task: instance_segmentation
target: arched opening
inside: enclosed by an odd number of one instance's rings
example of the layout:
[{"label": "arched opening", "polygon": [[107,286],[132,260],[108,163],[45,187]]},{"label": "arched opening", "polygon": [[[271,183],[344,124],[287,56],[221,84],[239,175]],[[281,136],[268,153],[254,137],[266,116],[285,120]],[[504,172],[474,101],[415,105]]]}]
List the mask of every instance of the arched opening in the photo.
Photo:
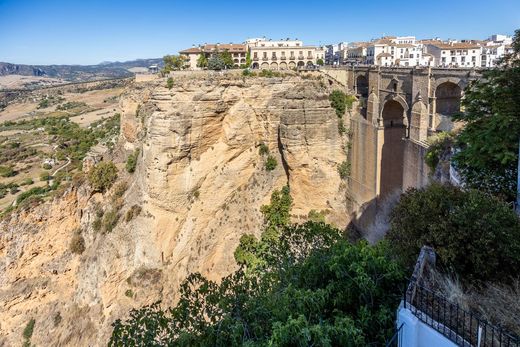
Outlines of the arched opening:
[{"label": "arched opening", "polygon": [[437,116],[438,116],[436,130],[447,131],[452,130],[453,126],[451,116],[460,112],[460,102],[462,94],[462,89],[456,84],[452,82],[444,82],[437,87],[435,93],[436,98],[435,101],[435,108]]},{"label": "arched opening", "polygon": [[304,67],[305,65],[304,61],[298,61],[297,66],[300,67]]},{"label": "arched opening", "polygon": [[403,182],[404,150],[406,130],[404,122],[404,108],[398,101],[390,100],[385,103],[382,114],[384,129],[381,163],[380,194],[383,198],[396,191],[402,192]]},{"label": "arched opening", "polygon": [[241,59],[240,62],[241,64],[245,64],[246,63],[246,59]]},{"label": "arched opening", "polygon": [[313,66],[314,65],[313,61],[308,61],[307,64],[307,66]]},{"label": "arched opening", "polygon": [[235,64],[238,64],[239,62],[239,60],[237,59],[235,59],[233,60]]},{"label": "arched opening", "polygon": [[289,69],[295,69],[296,67],[296,63],[294,61],[290,61],[288,64]]},{"label": "arched opening", "polygon": [[282,61],[279,65],[279,69],[282,70],[287,70],[287,63],[283,62]]},{"label": "arched opening", "polygon": [[254,69],[258,69],[259,68],[259,64],[256,62],[255,61],[252,65],[253,70]]},{"label": "arched opening", "polygon": [[261,65],[261,69],[267,69],[265,70],[269,69],[269,63],[265,62],[264,61]]},{"label": "arched opening", "polygon": [[369,86],[368,85],[368,81],[366,77],[362,75],[359,75],[356,80],[357,92],[357,93],[363,97],[367,98],[368,96],[368,90]]},{"label": "arched opening", "polygon": [[272,62],[270,66],[270,69],[273,70],[278,70],[278,64],[276,62]]}]

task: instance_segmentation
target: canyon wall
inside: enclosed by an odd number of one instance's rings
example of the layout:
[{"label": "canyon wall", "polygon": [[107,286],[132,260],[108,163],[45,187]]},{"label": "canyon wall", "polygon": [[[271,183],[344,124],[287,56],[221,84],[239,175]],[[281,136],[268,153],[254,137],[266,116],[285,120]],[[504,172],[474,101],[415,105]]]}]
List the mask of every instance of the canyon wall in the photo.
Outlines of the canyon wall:
[{"label": "canyon wall", "polygon": [[[310,210],[322,211],[327,221],[343,229],[349,223],[348,194],[345,182],[339,178],[338,165],[346,159],[347,137],[338,133],[338,118],[327,99],[332,87],[318,77],[290,75],[275,78],[243,77],[237,74],[185,74],[174,77],[173,89],[167,89],[165,79],[129,85],[120,101],[122,110],[120,143],[112,156],[120,169],[120,180],[128,183],[121,215],[135,205],[143,208],[139,216],[128,221],[122,217],[114,231],[105,234],[94,231],[92,224],[97,210],[110,204],[113,193],[92,193],[86,182],[78,181],[53,199],[28,210],[15,212],[0,222],[0,303],[3,309],[0,315],[0,345],[13,346],[21,345],[23,328],[32,317],[36,321],[32,341],[35,345],[81,346],[106,344],[111,332],[110,322],[126,315],[129,309],[162,300],[165,306],[174,304],[179,283],[191,272],[199,272],[215,281],[236,268],[233,252],[243,234],[261,234],[263,220],[259,207],[268,203],[272,192],[288,184],[294,201],[291,213],[293,222],[304,222]],[[137,149],[141,150],[136,171],[132,175],[124,173],[124,160],[127,154]],[[69,245],[74,234],[80,229],[85,241],[85,251],[80,255],[71,253]],[[263,142],[277,162],[275,169],[269,172],[265,166],[267,156],[258,149]]]}]

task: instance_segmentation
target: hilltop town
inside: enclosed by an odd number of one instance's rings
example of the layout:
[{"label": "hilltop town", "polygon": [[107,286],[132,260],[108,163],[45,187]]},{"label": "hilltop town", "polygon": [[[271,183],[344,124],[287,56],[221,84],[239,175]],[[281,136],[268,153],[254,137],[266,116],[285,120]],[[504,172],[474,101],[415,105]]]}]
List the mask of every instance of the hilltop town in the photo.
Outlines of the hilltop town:
[{"label": "hilltop town", "polygon": [[183,68],[193,70],[207,68],[207,59],[216,52],[229,52],[233,67],[250,67],[254,69],[261,69],[282,70],[325,65],[339,66],[346,65],[367,65],[413,67],[418,66],[445,67],[480,68],[488,68],[495,67],[500,59],[512,52],[512,37],[505,35],[493,35],[485,40],[464,40],[418,39],[414,36],[386,36],[366,42],[339,43],[321,46],[305,45],[302,40],[294,39],[273,40],[264,38],[256,38],[248,39],[243,43],[211,44],[207,43],[182,50],[178,53],[184,60]]}]

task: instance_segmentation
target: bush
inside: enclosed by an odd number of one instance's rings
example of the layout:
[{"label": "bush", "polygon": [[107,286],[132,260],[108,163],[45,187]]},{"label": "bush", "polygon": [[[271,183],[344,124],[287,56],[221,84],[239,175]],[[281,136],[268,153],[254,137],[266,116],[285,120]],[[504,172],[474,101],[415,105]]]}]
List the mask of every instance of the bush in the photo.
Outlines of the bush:
[{"label": "bush", "polygon": [[174,81],[172,77],[170,77],[167,79],[167,83],[166,86],[168,89],[172,89],[174,84]]},{"label": "bush", "polygon": [[127,289],[125,292],[125,296],[130,297],[128,298],[133,298],[134,296],[134,294],[132,290],[131,289]]},{"label": "bush", "polygon": [[433,172],[442,158],[450,154],[453,143],[453,134],[446,132],[441,132],[436,137],[432,139],[426,154],[425,162]]},{"label": "bush", "polygon": [[27,340],[31,339],[31,338],[33,334],[35,323],[35,319],[31,319],[27,324],[23,331],[23,337]]},{"label": "bush", "polygon": [[259,154],[261,155],[265,155],[269,154],[269,150],[268,146],[264,143],[262,143],[264,142],[260,143],[259,148]]},{"label": "bush", "polygon": [[12,167],[10,166],[0,166],[0,176],[3,177],[12,177],[16,175],[16,173]]},{"label": "bush", "polygon": [[114,183],[118,176],[118,172],[117,168],[114,163],[110,161],[111,162],[102,162],[98,164],[93,168],[91,170],[88,175],[89,182],[92,187],[94,191],[98,191],[103,193],[107,191]]},{"label": "bush", "polygon": [[136,149],[133,153],[128,156],[126,163],[126,168],[127,172],[132,173],[134,173],[136,168],[138,156],[139,156],[139,149]]},{"label": "bush", "polygon": [[267,171],[271,171],[275,169],[277,165],[277,162],[275,157],[271,155],[268,155],[266,162],[265,167]]},{"label": "bush", "polygon": [[45,171],[40,174],[40,181],[44,182],[45,181],[49,181],[52,177],[49,172]]},{"label": "bush", "polygon": [[111,232],[115,227],[120,217],[118,212],[115,210],[110,210],[110,211],[104,214],[102,221],[102,227],[104,231],[105,232]]},{"label": "bush", "polygon": [[345,179],[349,177],[350,175],[351,167],[349,162],[345,161],[343,161],[338,167],[338,172],[340,176],[341,179]]},{"label": "bush", "polygon": [[21,182],[20,185],[23,186],[30,185],[34,184],[34,182],[31,178],[27,178]]},{"label": "bush", "polygon": [[48,170],[52,169],[52,165],[48,163],[44,163],[42,166],[43,169]]},{"label": "bush", "polygon": [[140,214],[142,210],[141,206],[135,205],[133,205],[126,213],[125,218],[126,222],[128,222],[130,221]]},{"label": "bush", "polygon": [[391,213],[391,225],[387,237],[391,242],[396,251],[407,265],[412,266],[423,244],[432,246],[439,256],[441,264],[455,271],[460,277],[468,282],[475,283],[483,281],[508,281],[512,275],[511,269],[520,269],[520,220],[509,205],[476,190],[463,191],[453,186],[434,184],[421,189],[411,189],[401,196],[401,200]]},{"label": "bush", "polygon": [[80,232],[75,232],[71,240],[70,246],[69,248],[71,252],[77,254],[81,254],[84,252],[85,248],[85,241],[83,237]]}]

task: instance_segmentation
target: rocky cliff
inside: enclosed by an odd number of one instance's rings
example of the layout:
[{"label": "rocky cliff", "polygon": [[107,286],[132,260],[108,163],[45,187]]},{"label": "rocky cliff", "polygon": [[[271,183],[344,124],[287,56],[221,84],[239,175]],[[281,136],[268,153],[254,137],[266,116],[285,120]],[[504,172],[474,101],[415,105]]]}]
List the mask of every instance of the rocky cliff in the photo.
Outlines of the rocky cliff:
[{"label": "rocky cliff", "polygon": [[[93,222],[99,209],[107,208],[113,200],[113,192],[92,194],[87,183],[76,182],[54,199],[31,209],[13,214],[0,222],[0,303],[3,309],[0,313],[0,345],[15,346],[22,344],[22,331],[30,319],[36,319],[31,342],[38,346],[81,346],[106,344],[114,319],[124,316],[130,308],[161,300],[167,305],[173,303],[178,285],[188,273],[196,271],[216,280],[235,268],[233,252],[243,233],[260,234],[262,226],[261,205],[268,203],[273,190],[289,184],[294,202],[291,215],[294,222],[304,221],[311,210],[322,211],[328,221],[343,229],[349,221],[345,185],[338,175],[338,165],[345,160],[346,138],[338,133],[338,119],[328,100],[331,87],[316,78],[291,75],[281,78],[246,78],[236,75],[187,75],[175,76],[174,88],[167,90],[164,79],[128,87],[120,102],[123,110],[118,156],[122,170],[124,154],[139,148],[140,152],[136,173],[120,177],[130,186],[123,196],[121,216],[133,206],[141,206],[142,212],[130,221],[122,217],[112,233],[94,232]],[[70,252],[70,241],[79,229],[85,241],[85,250],[80,256]],[[258,150],[264,143],[278,164],[273,171],[266,170],[266,156]]]}]

